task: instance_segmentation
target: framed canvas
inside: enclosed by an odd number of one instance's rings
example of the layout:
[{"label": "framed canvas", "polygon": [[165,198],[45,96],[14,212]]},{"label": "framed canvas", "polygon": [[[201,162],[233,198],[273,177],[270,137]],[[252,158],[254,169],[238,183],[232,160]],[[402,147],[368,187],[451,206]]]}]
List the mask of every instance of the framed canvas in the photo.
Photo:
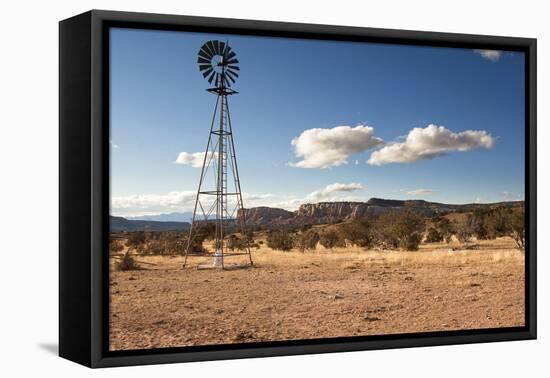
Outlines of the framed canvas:
[{"label": "framed canvas", "polygon": [[100,367],[531,339],[536,338],[536,39],[102,11],[94,10],[60,22],[60,186],[59,353],[63,357],[90,367]]}]

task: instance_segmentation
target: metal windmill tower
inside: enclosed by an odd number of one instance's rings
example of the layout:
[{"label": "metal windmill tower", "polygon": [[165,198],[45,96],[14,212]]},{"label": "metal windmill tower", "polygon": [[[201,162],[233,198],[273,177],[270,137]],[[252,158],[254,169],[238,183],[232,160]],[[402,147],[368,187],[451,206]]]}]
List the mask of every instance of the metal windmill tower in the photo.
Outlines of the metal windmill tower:
[{"label": "metal windmill tower", "polygon": [[[225,258],[230,256],[247,255],[250,265],[252,264],[249,242],[244,233],[245,222],[241,189],[237,164],[228,100],[228,96],[239,93],[230,88],[236,80],[240,71],[235,53],[227,43],[213,40],[205,43],[198,52],[198,61],[199,69],[204,77],[213,87],[206,89],[211,93],[217,95],[197,192],[193,214],[192,223],[186,248],[184,266],[186,267],[188,256],[196,255],[190,250],[200,231],[200,226],[209,223],[215,223],[215,236],[214,245],[216,249],[211,267],[225,268],[227,264]],[[244,252],[229,252],[227,241],[227,235],[232,231],[239,231],[243,234],[245,243]]]}]

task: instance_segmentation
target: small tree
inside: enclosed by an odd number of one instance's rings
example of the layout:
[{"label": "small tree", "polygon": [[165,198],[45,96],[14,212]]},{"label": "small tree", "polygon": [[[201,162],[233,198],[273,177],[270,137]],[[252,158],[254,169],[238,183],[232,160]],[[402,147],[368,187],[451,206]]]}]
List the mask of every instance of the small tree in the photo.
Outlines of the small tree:
[{"label": "small tree", "polygon": [[130,249],[141,250],[143,249],[143,246],[146,240],[146,237],[145,232],[141,231],[136,231],[138,232],[134,232],[130,233],[128,238],[126,242],[126,246]]},{"label": "small tree", "polygon": [[115,253],[117,252],[121,252],[124,248],[123,244],[120,241],[116,240],[111,240],[109,244],[109,248],[111,252]]},{"label": "small tree", "polygon": [[188,232],[183,239],[178,243],[181,251],[184,252],[188,248],[189,248],[188,252],[199,253],[197,254],[204,253],[207,251],[203,244],[203,243],[206,238],[206,234],[199,232],[194,232],[189,242],[189,238],[190,236]]},{"label": "small tree", "polygon": [[474,233],[475,228],[473,219],[471,214],[467,214],[466,216],[459,220],[455,224],[455,234],[457,238],[460,242],[464,244],[470,241]]},{"label": "small tree", "polygon": [[248,241],[245,236],[245,239],[240,238],[235,235],[231,235],[227,238],[226,242],[227,244],[227,248],[232,251],[237,250],[245,250],[248,245]]},{"label": "small tree", "polygon": [[524,212],[522,208],[521,211],[517,211],[512,213],[510,221],[510,235],[514,240],[518,249],[525,249],[525,221]]},{"label": "small tree", "polygon": [[315,250],[320,238],[319,234],[314,231],[310,230],[301,233],[297,238],[296,243],[299,250],[303,252],[306,250]]},{"label": "small tree", "polygon": [[164,254],[164,246],[165,246],[163,242],[156,240],[152,240],[147,243],[147,253],[154,255],[160,255]]},{"label": "small tree", "polygon": [[245,241],[246,239],[249,243],[253,243],[254,241],[254,234],[252,230],[248,230],[244,232]]},{"label": "small tree", "polygon": [[366,249],[372,248],[375,242],[375,235],[373,226],[369,220],[365,219],[361,219],[341,226],[341,232],[344,238],[353,244]]},{"label": "small tree", "polygon": [[490,212],[482,209],[476,209],[470,214],[468,214],[469,220],[469,226],[473,235],[479,240],[490,239],[492,238],[488,230],[488,219],[490,216]]},{"label": "small tree", "polygon": [[511,220],[513,216],[512,212],[508,209],[503,207],[498,208],[494,209],[487,214],[485,221],[488,237],[492,239],[508,235],[511,233]]},{"label": "small tree", "polygon": [[448,243],[452,240],[452,236],[454,232],[451,222],[446,218],[439,215],[435,215],[431,220],[433,225],[428,230],[426,237],[426,242],[430,243],[435,242],[444,242]]},{"label": "small tree", "polygon": [[333,229],[329,229],[324,232],[320,235],[320,237],[319,241],[322,246],[328,249],[332,249],[337,246],[343,246],[344,242],[338,233]]},{"label": "small tree", "polygon": [[428,230],[428,232],[426,238],[426,242],[429,243],[435,243],[442,242],[444,239],[441,233],[434,227],[430,227]]},{"label": "small tree", "polygon": [[289,232],[284,230],[278,231],[273,231],[268,235],[267,240],[267,246],[272,249],[280,250],[285,251],[290,251],[294,246],[294,240],[292,236]]},{"label": "small tree", "polygon": [[438,232],[446,243],[450,243],[452,239],[452,237],[454,233],[453,225],[450,221],[449,219],[441,217],[435,222],[435,226]]},{"label": "small tree", "polygon": [[377,218],[373,225],[374,245],[384,249],[396,249],[399,245],[399,241],[395,234],[394,230],[400,215],[396,212],[389,212],[383,214]]},{"label": "small tree", "polygon": [[117,262],[116,267],[117,269],[121,271],[136,270],[141,269],[129,251],[127,251],[123,256],[121,260]]},{"label": "small tree", "polygon": [[306,224],[301,226],[300,227],[300,231],[304,233],[312,228],[312,225],[310,224]]},{"label": "small tree", "polygon": [[418,250],[418,247],[421,241],[425,226],[424,220],[419,216],[414,213],[409,211],[405,211],[400,216],[393,230],[395,235],[399,241],[399,247],[406,250],[411,251]]}]

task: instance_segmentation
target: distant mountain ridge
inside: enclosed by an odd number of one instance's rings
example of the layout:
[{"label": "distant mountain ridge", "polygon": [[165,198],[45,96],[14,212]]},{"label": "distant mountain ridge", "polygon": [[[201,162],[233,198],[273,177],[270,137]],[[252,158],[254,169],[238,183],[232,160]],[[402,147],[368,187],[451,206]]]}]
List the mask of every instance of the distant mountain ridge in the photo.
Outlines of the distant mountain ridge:
[{"label": "distant mountain ridge", "polygon": [[[147,221],[168,222],[192,222],[193,212],[172,212],[170,213],[164,213],[153,215],[132,216],[124,217],[128,220],[143,220]],[[204,217],[201,213],[200,216],[197,212],[197,219],[203,220]],[[214,219],[216,215],[211,215],[207,218]]]},{"label": "distant mountain ridge", "polygon": [[153,215],[131,216],[124,217],[128,220],[143,220],[148,221],[171,222],[191,222],[193,214],[192,212],[173,212],[169,213],[164,213]]},{"label": "distant mountain ridge", "polygon": [[[409,210],[423,216],[429,217],[438,214],[444,214],[456,212],[468,212],[478,209],[488,209],[498,207],[518,207],[524,205],[524,201],[511,201],[483,204],[476,203],[466,204],[448,204],[418,200],[396,200],[376,198],[372,198],[365,202],[324,202],[303,204],[295,211],[289,211],[281,208],[259,207],[244,209],[238,212],[237,218],[244,217],[248,226],[268,229],[281,228],[292,228],[316,224],[325,224],[366,217],[373,218],[388,212],[397,212]],[[117,217],[111,216],[111,230],[116,232],[123,231],[172,231],[189,230],[192,213],[171,213],[140,217],[149,219],[141,219]],[[172,221],[172,219],[189,219],[189,221]],[[164,218],[168,221],[160,221]]]},{"label": "distant mountain ridge", "polygon": [[189,222],[163,222],[159,221],[137,220],[130,220],[123,217],[110,216],[110,228],[112,232],[129,231],[179,231],[188,230],[191,225]]}]

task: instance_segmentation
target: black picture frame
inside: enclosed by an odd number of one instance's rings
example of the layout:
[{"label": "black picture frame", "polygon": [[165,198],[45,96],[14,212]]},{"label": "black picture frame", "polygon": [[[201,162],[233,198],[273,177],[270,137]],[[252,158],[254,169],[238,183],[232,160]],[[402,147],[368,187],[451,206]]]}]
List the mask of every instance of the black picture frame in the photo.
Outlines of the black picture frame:
[{"label": "black picture frame", "polygon": [[[536,39],[334,26],[152,14],[93,10],[62,21],[59,25],[59,168],[60,202],[59,248],[59,356],[90,367],[102,367],[304,354],[519,340],[536,339],[536,63]],[[108,299],[109,175],[109,81],[108,28],[114,26],[147,29],[193,31],[232,34],[330,40],[357,41],[480,49],[499,49],[525,52],[525,154],[525,207],[526,211],[525,288],[525,327],[356,337],[260,343],[109,352],[108,347]]]}]

